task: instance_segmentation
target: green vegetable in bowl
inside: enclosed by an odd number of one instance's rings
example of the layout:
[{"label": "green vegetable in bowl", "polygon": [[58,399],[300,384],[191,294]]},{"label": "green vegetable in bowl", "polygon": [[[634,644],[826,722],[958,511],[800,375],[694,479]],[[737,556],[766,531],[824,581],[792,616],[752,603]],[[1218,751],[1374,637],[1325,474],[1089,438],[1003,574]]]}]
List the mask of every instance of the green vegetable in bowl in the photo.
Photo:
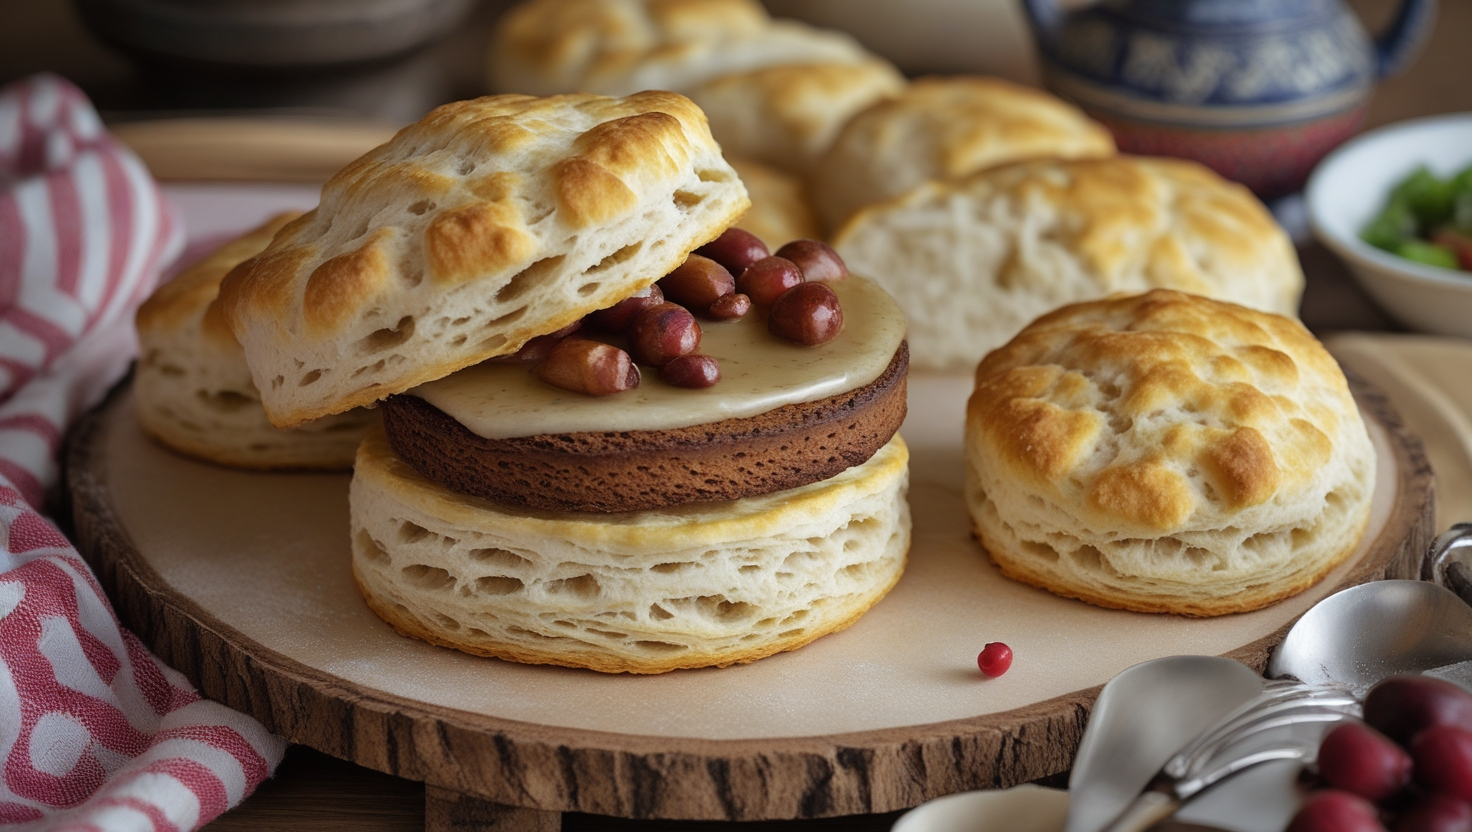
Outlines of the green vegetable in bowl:
[{"label": "green vegetable in bowl", "polygon": [[1399,244],[1393,252],[1404,258],[1425,264],[1450,269],[1455,269],[1459,266],[1456,254],[1450,249],[1444,246],[1415,239],[1410,239]]},{"label": "green vegetable in bowl", "polygon": [[1361,238],[1369,244],[1410,260],[1439,267],[1472,271],[1472,165],[1444,181],[1422,165],[1393,188],[1384,209],[1361,230]]}]

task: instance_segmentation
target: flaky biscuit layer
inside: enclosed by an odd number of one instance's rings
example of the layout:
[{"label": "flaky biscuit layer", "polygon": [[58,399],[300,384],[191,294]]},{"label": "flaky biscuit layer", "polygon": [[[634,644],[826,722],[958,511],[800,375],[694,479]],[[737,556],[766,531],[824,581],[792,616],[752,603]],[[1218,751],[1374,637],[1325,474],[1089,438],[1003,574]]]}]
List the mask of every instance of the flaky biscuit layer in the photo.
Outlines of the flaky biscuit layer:
[{"label": "flaky biscuit layer", "polygon": [[873,57],[845,33],[818,29],[790,20],[772,20],[757,0],[530,0],[508,11],[496,28],[489,53],[489,78],[492,89],[501,92],[544,95],[573,92],[625,95],[650,88],[687,93],[715,77],[779,64],[860,63]]},{"label": "flaky biscuit layer", "polygon": [[683,262],[689,251],[718,236],[749,207],[746,191],[711,137],[704,116],[687,98],[671,93],[650,91],[619,99],[584,94],[552,97],[496,96],[444,105],[338,173],[324,186],[320,207],[284,227],[265,251],[231,273],[220,290],[225,316],[240,340],[272,423],[286,427],[367,404],[499,354],[512,353],[533,336],[551,332],[639,291]]},{"label": "flaky biscuit layer", "polygon": [[835,232],[859,209],[903,194],[928,180],[960,177],[1004,164],[1037,158],[1098,158],[1114,155],[1115,145],[1109,132],[1074,106],[1040,90],[989,77],[959,76],[918,79],[894,97],[879,101],[850,119],[813,170],[812,185],[815,207],[830,232]]},{"label": "flaky biscuit layer", "polygon": [[905,79],[891,64],[878,58],[860,63],[799,64],[774,66],[717,77],[689,93],[710,119],[713,134],[727,154],[750,158],[803,177],[833,142],[842,126],[854,115],[878,101],[898,95],[905,87]]},{"label": "flaky biscuit layer", "polygon": [[1124,156],[1097,160],[1028,162],[985,171],[960,180],[925,184],[898,198],[860,211],[833,242],[854,272],[872,276],[895,298],[908,316],[914,365],[923,368],[969,368],[1036,318],[1064,304],[1096,299],[1114,293],[1166,288],[1199,294],[1278,314],[1296,315],[1304,280],[1292,243],[1264,206],[1248,190],[1195,163],[1179,160]]},{"label": "flaky biscuit layer", "polygon": [[745,663],[799,646],[849,625],[887,593],[903,571],[910,538],[910,520],[906,497],[908,450],[898,436],[867,462],[823,482],[763,496],[662,510],[608,515],[554,513],[512,509],[455,493],[421,477],[392,454],[382,433],[373,433],[361,447],[350,493],[355,576],[371,607],[403,633],[479,655],[613,672],[658,673],[676,669]]},{"label": "flaky biscuit layer", "polygon": [[349,469],[365,431],[375,418],[369,411],[355,410],[285,430],[274,428],[266,417],[242,349],[224,321],[218,301],[219,286],[226,273],[266,247],[276,232],[299,214],[291,213],[275,216],[256,229],[226,244],[161,287],[140,307],[136,317],[141,352],[134,379],[139,420],[146,431],[171,448],[208,461],[236,467],[267,469]]}]

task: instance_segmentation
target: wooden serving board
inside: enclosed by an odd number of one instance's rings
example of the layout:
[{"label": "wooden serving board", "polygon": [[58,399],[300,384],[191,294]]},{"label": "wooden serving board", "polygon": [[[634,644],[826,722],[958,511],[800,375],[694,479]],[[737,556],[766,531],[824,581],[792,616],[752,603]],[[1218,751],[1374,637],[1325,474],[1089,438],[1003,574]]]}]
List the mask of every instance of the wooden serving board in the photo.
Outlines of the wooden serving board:
[{"label": "wooden serving board", "polygon": [[[1177,653],[1228,655],[1258,668],[1298,614],[1334,588],[1384,577],[1415,577],[1432,531],[1432,476],[1422,450],[1381,396],[1359,381],[1354,384],[1378,451],[1379,473],[1371,528],[1359,552],[1317,588],[1263,611],[1208,620],[1102,610],[1002,579],[973,540],[961,494],[961,415],[970,384],[966,377],[912,377],[910,415],[903,431],[913,451],[911,492],[915,531],[908,572],[893,592],[853,627],[803,648],[741,667],[632,677],[480,659],[401,637],[375,617],[356,594],[349,573],[347,475],[246,473],[193,462],[152,443],[137,426],[130,391],[122,390],[78,426],[67,454],[68,485],[78,543],[112,593],[122,620],[211,697],[251,714],[288,739],[372,768],[428,783],[431,826],[444,827],[494,816],[519,828],[556,828],[556,812],[575,811],[628,817],[739,820],[799,818],[892,811],[955,791],[1012,785],[1067,769],[1100,684],[1134,663]],[[1018,658],[1005,678],[983,681],[973,663],[981,645],[994,639],[1010,643]],[[533,810],[505,817],[487,802]]]}]

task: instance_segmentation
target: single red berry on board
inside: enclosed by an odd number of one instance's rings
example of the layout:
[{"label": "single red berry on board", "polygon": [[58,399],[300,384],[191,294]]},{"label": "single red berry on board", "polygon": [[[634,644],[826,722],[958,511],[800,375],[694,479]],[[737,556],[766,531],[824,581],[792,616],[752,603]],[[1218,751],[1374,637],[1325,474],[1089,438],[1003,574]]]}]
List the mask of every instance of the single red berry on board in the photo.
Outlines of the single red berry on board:
[{"label": "single red berry on board", "polygon": [[1013,653],[1009,646],[1001,642],[986,643],[978,658],[978,667],[984,675],[993,678],[999,677],[1007,672],[1011,665],[1013,658]]},{"label": "single red berry on board", "polygon": [[1288,826],[1286,832],[1385,832],[1384,826],[1380,823],[1376,806],[1365,799],[1347,792],[1335,790],[1322,790],[1310,795]]},{"label": "single red berry on board", "polygon": [[1347,722],[1334,728],[1322,740],[1318,757],[1320,770],[1326,781],[1335,788],[1350,792],[1373,801],[1381,801],[1394,795],[1410,782],[1412,771],[1412,758],[1402,748],[1373,728],[1358,722]]}]

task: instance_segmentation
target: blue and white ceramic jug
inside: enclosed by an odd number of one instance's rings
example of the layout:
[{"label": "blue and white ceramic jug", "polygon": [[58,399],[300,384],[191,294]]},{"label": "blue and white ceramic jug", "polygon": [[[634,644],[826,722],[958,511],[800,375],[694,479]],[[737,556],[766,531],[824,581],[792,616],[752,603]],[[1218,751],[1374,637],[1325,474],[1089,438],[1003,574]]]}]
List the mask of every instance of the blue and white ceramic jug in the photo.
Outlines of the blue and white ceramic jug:
[{"label": "blue and white ceramic jug", "polygon": [[1407,64],[1421,46],[1435,17],[1435,0],[1403,0],[1397,16],[1379,40],[1374,42],[1342,0],[1108,0],[1076,12],[1064,12],[1054,0],[1023,0],[1039,46],[1045,84],[1110,127],[1124,152],[1191,157],[1269,197],[1298,190],[1316,161],[1358,130],[1375,81]]}]

